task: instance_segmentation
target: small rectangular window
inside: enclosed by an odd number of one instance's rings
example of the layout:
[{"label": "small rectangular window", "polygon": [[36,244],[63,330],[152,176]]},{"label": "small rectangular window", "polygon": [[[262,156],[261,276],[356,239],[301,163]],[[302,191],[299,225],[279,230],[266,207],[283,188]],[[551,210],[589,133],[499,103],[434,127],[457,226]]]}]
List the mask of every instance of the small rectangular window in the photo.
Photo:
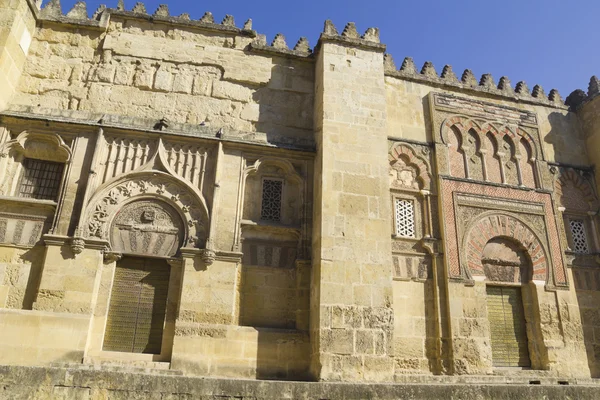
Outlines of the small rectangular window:
[{"label": "small rectangular window", "polygon": [[277,222],[281,221],[281,209],[282,199],[283,181],[271,179],[263,179],[262,195],[261,216],[261,220]]},{"label": "small rectangular window", "polygon": [[571,230],[572,237],[573,243],[573,251],[577,253],[584,254],[589,252],[584,220],[572,219],[569,222]]},{"label": "small rectangular window", "polygon": [[19,197],[47,200],[57,200],[61,181],[63,176],[64,164],[60,163],[26,158],[23,162],[23,172],[19,188]]},{"label": "small rectangular window", "polygon": [[414,209],[414,205],[412,201],[400,199],[395,199],[395,211],[396,233],[397,236],[414,238],[415,236]]}]

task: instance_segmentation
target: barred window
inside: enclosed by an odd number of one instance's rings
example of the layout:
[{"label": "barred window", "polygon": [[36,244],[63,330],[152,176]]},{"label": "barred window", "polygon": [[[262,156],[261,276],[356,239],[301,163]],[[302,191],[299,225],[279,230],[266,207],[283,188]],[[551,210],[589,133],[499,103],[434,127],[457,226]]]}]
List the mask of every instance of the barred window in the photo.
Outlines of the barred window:
[{"label": "barred window", "polygon": [[589,251],[586,233],[585,228],[585,224],[583,220],[571,219],[573,220],[569,220],[571,231],[573,243],[573,251],[577,253],[588,253]]},{"label": "barred window", "polygon": [[19,188],[19,197],[47,200],[57,200],[64,167],[63,163],[54,162],[25,158],[23,162],[23,172]]},{"label": "barred window", "polygon": [[401,199],[396,199],[395,204],[396,235],[398,236],[415,238],[414,206],[412,201],[405,200]]},{"label": "barred window", "polygon": [[261,217],[262,220],[278,222],[281,221],[281,211],[282,197],[283,181],[271,179],[263,179],[262,194]]}]

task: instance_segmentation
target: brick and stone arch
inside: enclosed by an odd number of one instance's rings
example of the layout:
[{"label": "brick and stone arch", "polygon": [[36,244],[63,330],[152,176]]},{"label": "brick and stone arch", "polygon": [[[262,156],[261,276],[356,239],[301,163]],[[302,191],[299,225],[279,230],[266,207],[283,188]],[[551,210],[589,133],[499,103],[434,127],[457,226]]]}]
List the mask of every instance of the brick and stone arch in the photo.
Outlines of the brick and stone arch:
[{"label": "brick and stone arch", "polygon": [[595,211],[599,205],[598,199],[592,186],[588,180],[583,177],[574,169],[570,168],[564,170],[555,181],[555,194],[557,202],[568,211],[578,211],[582,212]]},{"label": "brick and stone arch", "polygon": [[543,244],[531,228],[524,222],[512,215],[494,212],[486,214],[470,225],[464,238],[463,250],[465,257],[465,271],[468,278],[472,278],[477,276],[486,277],[486,272],[482,261],[486,247],[491,240],[504,239],[516,244],[520,250],[525,251],[531,263],[532,268],[531,275],[532,280],[547,282],[549,278],[549,264],[546,250]]},{"label": "brick and stone arch", "polygon": [[390,167],[390,184],[392,188],[401,189],[432,190],[432,177],[428,161],[425,158],[418,154],[414,147],[406,143],[395,143],[388,154]]}]

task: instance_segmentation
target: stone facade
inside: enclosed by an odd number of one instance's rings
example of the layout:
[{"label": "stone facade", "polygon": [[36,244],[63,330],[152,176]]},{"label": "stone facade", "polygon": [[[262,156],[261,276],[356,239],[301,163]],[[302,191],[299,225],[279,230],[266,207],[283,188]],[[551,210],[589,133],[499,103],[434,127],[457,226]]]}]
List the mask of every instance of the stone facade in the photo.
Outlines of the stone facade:
[{"label": "stone facade", "polygon": [[[120,1],[116,9],[100,8],[90,19],[82,1],[64,16],[59,1],[0,0],[0,341],[0,365],[174,370],[189,376],[384,383],[459,377],[575,382],[600,377],[600,263],[598,176],[593,166],[600,163],[600,82],[593,77],[588,92],[576,91],[564,102],[554,89],[546,96],[540,85],[533,88],[485,75],[478,81],[468,69],[459,79],[448,65],[439,76],[430,62],[419,71],[409,57],[397,69],[374,27],[360,35],[352,22],[340,34],[329,20],[314,50],[303,37],[292,50],[281,34],[269,45],[248,21],[239,29],[230,15],[218,24],[209,12],[199,20],[170,16],[166,5],[149,15],[140,2],[129,12]],[[520,337],[500,338],[494,295],[499,292],[509,331]],[[519,359],[510,356],[521,342]]]}]

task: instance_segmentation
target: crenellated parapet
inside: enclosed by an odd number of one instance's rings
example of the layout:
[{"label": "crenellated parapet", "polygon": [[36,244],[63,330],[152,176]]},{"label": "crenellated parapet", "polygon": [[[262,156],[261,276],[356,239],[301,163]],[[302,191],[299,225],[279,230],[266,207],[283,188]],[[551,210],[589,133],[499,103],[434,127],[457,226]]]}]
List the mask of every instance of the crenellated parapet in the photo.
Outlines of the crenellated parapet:
[{"label": "crenellated parapet", "polygon": [[393,58],[389,53],[384,56],[384,66],[386,75],[437,86],[470,91],[509,98],[514,100],[560,108],[566,108],[564,102],[556,89],[552,89],[547,96],[541,85],[535,85],[531,91],[525,82],[520,80],[513,89],[510,80],[506,77],[501,77],[497,84],[491,74],[483,74],[479,80],[470,69],[466,69],[459,79],[450,65],[445,65],[441,74],[437,73],[433,63],[426,61],[420,71],[411,57],[406,57],[403,61],[400,68],[397,68]]},{"label": "crenellated parapet", "polygon": [[331,20],[327,20],[324,25],[324,29],[320,36],[319,43],[325,42],[325,41],[342,43],[348,45],[364,48],[380,52],[384,52],[386,48],[386,45],[380,43],[379,28],[368,28],[363,35],[359,34],[354,22],[348,22],[341,34],[339,32]]}]

